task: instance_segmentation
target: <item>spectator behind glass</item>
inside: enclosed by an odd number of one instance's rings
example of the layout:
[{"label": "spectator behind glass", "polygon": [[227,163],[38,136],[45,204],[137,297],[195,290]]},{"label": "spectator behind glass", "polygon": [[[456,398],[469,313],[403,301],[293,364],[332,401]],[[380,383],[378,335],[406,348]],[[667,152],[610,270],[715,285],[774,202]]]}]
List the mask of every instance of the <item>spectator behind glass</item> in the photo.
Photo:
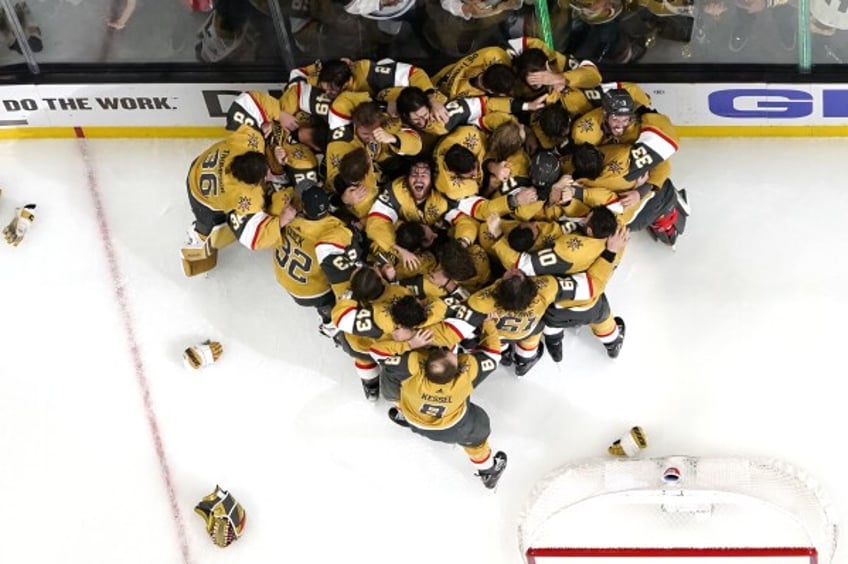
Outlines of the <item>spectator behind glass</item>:
[{"label": "spectator behind glass", "polygon": [[[43,47],[40,28],[33,20],[29,6],[24,2],[18,2],[13,5],[14,14],[21,26],[27,39],[27,43],[31,51],[36,53],[42,51]],[[0,7],[0,38],[8,48],[22,55],[22,50],[12,30],[6,12]]]},{"label": "spectator behind glass", "polygon": [[424,36],[431,46],[445,54],[454,57],[461,57],[484,46],[503,44],[507,38],[501,27],[513,13],[522,7],[524,0],[426,0],[425,6],[427,17],[424,28]]},{"label": "spectator behind glass", "polygon": [[566,51],[572,53],[579,59],[587,59],[597,62],[628,63],[637,61],[646,53],[644,40],[629,37],[622,25],[622,17],[625,13],[624,0],[571,0],[572,13],[573,17],[571,33]]},{"label": "spectator behind glass", "polygon": [[214,8],[198,33],[200,38],[195,46],[196,55],[199,60],[205,62],[244,61],[253,61],[264,58],[278,59],[279,55],[274,47],[277,43],[268,5],[269,0],[214,0],[213,4]]}]

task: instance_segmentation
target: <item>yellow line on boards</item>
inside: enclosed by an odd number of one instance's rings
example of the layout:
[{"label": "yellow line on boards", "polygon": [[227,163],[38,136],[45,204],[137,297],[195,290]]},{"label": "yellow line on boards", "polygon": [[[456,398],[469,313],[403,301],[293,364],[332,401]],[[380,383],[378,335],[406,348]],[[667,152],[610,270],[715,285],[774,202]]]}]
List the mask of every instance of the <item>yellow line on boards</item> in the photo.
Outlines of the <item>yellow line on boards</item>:
[{"label": "yellow line on boards", "polygon": [[224,126],[197,126],[193,127],[88,127],[82,128],[85,137],[90,138],[164,138],[192,138],[223,137],[228,133]]},{"label": "yellow line on boards", "polygon": [[0,139],[26,139],[49,138],[73,138],[77,136],[73,128],[65,127],[21,127],[19,128],[0,128]]},{"label": "yellow line on boards", "polygon": [[848,136],[848,126],[827,125],[785,126],[676,126],[677,133],[683,137],[831,137]]}]

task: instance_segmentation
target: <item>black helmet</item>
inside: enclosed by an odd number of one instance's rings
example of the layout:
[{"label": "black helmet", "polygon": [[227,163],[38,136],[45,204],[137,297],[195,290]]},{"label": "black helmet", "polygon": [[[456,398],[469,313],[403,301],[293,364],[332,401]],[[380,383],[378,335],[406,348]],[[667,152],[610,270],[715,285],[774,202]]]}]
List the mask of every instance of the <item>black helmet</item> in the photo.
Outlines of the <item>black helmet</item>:
[{"label": "black helmet", "polygon": [[553,150],[540,150],[534,154],[531,160],[531,183],[537,188],[549,188],[561,177],[561,168],[559,158]]},{"label": "black helmet", "polygon": [[621,88],[617,88],[606,91],[602,97],[602,106],[606,115],[631,115],[635,113],[636,109],[636,105],[633,99],[627,90]]}]

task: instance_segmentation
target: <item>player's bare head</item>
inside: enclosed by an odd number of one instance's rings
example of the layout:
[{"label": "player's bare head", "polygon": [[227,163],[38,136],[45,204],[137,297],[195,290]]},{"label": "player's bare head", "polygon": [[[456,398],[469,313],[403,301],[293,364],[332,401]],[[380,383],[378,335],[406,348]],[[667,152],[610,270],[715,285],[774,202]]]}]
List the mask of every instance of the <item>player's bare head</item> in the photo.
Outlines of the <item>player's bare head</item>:
[{"label": "player's bare head", "polygon": [[360,104],[355,108],[352,114],[352,119],[357,136],[366,143],[374,140],[374,130],[383,126],[385,117],[377,102],[369,101]]},{"label": "player's bare head", "polygon": [[538,112],[538,123],[543,133],[558,143],[558,144],[569,136],[571,125],[571,119],[567,110],[559,103],[547,105]]},{"label": "player's bare head", "polygon": [[414,296],[405,296],[396,300],[390,305],[389,312],[393,321],[397,326],[412,329],[420,326],[427,320],[427,310],[420,300]]},{"label": "player's bare head", "polygon": [[395,237],[397,245],[402,248],[413,253],[418,253],[429,247],[435,242],[437,235],[433,229],[427,225],[417,221],[407,221],[402,223],[397,227]]},{"label": "player's bare head", "polygon": [[329,139],[329,128],[327,124],[321,122],[299,127],[295,132],[297,135],[297,140],[302,143],[319,152],[325,152]]},{"label": "player's bare head", "polygon": [[573,178],[578,179],[594,179],[600,176],[604,167],[604,157],[600,150],[596,147],[590,144],[581,144],[574,147],[572,154],[572,163],[574,170],[572,174]]},{"label": "player's bare head", "polygon": [[446,384],[452,381],[458,375],[458,361],[456,355],[448,350],[443,348],[435,348],[430,350],[425,365],[425,377],[430,381],[437,384]]},{"label": "player's bare head", "polygon": [[535,282],[520,271],[516,269],[511,269],[505,273],[503,278],[495,287],[493,293],[493,297],[497,306],[503,310],[512,311],[525,311],[539,292]]},{"label": "player's bare head", "polygon": [[347,63],[338,59],[333,59],[322,63],[318,76],[318,85],[333,99],[345,88],[352,77],[351,69]]},{"label": "player's bare head", "polygon": [[264,180],[268,171],[268,162],[264,153],[256,151],[249,151],[233,158],[229,166],[229,173],[238,180],[247,184],[258,184]]},{"label": "player's bare head", "polygon": [[499,162],[505,160],[510,156],[523,148],[524,141],[525,137],[523,127],[514,121],[508,121],[496,127],[490,136],[487,156]]},{"label": "player's bare head", "polygon": [[352,121],[357,126],[363,126],[372,127],[380,126],[384,117],[383,113],[377,102],[371,101],[367,101],[356,106],[352,113]]},{"label": "player's bare head", "polygon": [[592,207],[587,217],[586,226],[586,233],[592,237],[604,239],[614,234],[619,226],[616,215],[610,210],[604,206]]},{"label": "player's bare head", "polygon": [[444,163],[448,170],[461,176],[469,176],[477,172],[477,160],[474,154],[467,148],[458,143],[451,146],[446,152],[444,156]]},{"label": "player's bare head", "polygon": [[344,155],[339,163],[338,174],[342,178],[346,185],[351,185],[361,183],[365,178],[371,167],[371,162],[368,153],[364,147],[358,147]]},{"label": "player's bare head", "polygon": [[530,48],[525,50],[512,60],[512,67],[520,78],[526,82],[528,73],[548,70],[548,58],[543,50],[536,48]]},{"label": "player's bare head", "polygon": [[412,194],[416,201],[420,202],[427,198],[431,192],[432,186],[432,166],[429,160],[421,159],[412,162],[407,175],[407,182]]},{"label": "player's bare head", "polygon": [[377,299],[383,293],[385,286],[382,278],[375,268],[371,266],[363,266],[355,271],[351,277],[350,282],[350,289],[352,298],[359,302],[371,302]]},{"label": "player's bare head", "polygon": [[512,92],[517,79],[515,71],[508,65],[498,63],[491,65],[484,70],[480,78],[482,88],[490,94],[504,96],[509,96]]},{"label": "player's bare head", "polygon": [[426,94],[421,88],[411,86],[403,89],[398,96],[396,103],[398,113],[403,121],[415,127],[422,128],[426,127],[430,120],[430,113],[429,100]]},{"label": "player's bare head", "polygon": [[507,236],[509,247],[518,252],[528,252],[534,245],[538,229],[533,223],[524,223],[511,230]]},{"label": "player's bare head", "polygon": [[448,278],[460,282],[468,280],[476,276],[477,272],[475,267],[473,258],[469,250],[458,241],[452,238],[447,238],[440,246],[437,252],[439,263]]}]

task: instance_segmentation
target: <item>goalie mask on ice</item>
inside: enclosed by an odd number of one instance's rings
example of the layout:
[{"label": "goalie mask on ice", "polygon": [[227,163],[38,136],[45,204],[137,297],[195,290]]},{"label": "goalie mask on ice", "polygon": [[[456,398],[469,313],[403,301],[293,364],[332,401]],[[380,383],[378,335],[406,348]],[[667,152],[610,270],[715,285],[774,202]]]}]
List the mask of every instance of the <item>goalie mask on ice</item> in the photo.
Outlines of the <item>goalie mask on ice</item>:
[{"label": "goalie mask on ice", "polygon": [[217,484],[215,490],[200,501],[193,510],[206,520],[206,528],[213,542],[220,547],[227,547],[242,535],[246,521],[246,515],[243,508],[228,491],[221,489]]}]

